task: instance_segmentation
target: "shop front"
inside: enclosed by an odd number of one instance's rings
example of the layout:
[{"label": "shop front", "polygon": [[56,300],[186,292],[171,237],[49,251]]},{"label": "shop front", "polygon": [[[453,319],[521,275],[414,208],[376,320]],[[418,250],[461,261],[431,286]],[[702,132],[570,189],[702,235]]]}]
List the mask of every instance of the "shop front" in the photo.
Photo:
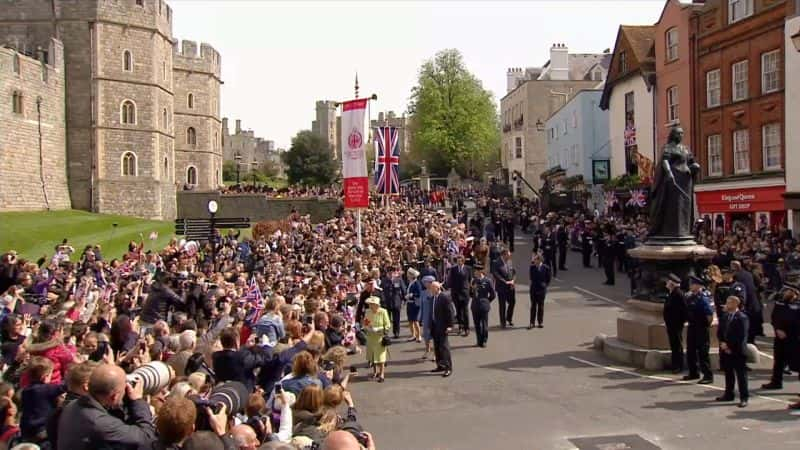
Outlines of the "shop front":
[{"label": "shop front", "polygon": [[775,229],[780,225],[785,225],[786,217],[783,194],[785,193],[785,185],[777,186],[711,190],[696,192],[697,207],[699,214],[699,218],[711,224],[711,228],[729,231],[738,227],[745,227],[756,230],[764,228]]}]

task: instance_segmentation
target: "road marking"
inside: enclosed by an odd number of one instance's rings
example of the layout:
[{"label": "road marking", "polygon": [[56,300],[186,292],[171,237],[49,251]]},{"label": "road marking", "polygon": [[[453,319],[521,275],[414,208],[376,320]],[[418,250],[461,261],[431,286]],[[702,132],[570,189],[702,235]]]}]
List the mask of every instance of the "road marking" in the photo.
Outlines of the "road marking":
[{"label": "road marking", "polygon": [[[606,366],[579,358],[570,355],[569,358],[577,362],[597,368],[603,369],[607,371],[621,373],[632,376],[657,381],[669,382],[675,384],[688,385],[708,389],[720,391],[724,391],[723,387],[708,384],[704,385],[689,381],[689,382],[661,376],[647,375],[620,368],[610,366]],[[755,394],[751,394],[751,397],[755,397],[787,405],[793,403],[784,400]]]},{"label": "road marking", "polygon": [[585,294],[588,294],[599,299],[616,305],[624,308],[624,304],[623,304],[619,302],[603,296],[595,293],[591,291],[581,288],[577,286],[573,286],[573,288]]}]

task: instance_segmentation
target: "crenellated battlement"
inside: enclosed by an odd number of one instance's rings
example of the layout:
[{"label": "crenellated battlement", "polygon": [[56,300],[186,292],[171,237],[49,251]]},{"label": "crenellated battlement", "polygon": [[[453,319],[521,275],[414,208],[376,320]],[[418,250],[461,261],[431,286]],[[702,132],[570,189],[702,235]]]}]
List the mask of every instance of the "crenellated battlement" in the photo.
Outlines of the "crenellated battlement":
[{"label": "crenellated battlement", "polygon": [[176,41],[173,45],[173,59],[174,69],[179,70],[188,70],[194,72],[201,72],[213,74],[218,77],[220,76],[221,58],[219,52],[210,45],[206,43],[202,43],[198,46],[197,41],[188,40]]}]

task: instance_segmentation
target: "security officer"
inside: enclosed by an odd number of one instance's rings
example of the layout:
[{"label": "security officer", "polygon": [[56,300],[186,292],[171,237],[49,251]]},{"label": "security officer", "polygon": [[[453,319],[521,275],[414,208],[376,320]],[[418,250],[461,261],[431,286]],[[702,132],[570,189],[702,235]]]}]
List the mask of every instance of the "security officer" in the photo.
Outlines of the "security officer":
[{"label": "security officer", "polygon": [[709,384],[713,382],[713,374],[711,370],[709,353],[710,347],[710,341],[709,332],[714,314],[712,306],[713,302],[710,292],[705,287],[705,282],[699,277],[693,275],[689,276],[690,293],[687,299],[687,362],[689,374],[683,377],[684,381],[699,379],[698,367],[703,376],[699,384]]},{"label": "security officer", "polygon": [[544,234],[541,239],[541,243],[540,247],[544,258],[544,264],[548,266],[551,270],[553,277],[557,276],[556,259],[556,252],[557,246],[556,237],[549,226],[546,226]]},{"label": "security officer", "polygon": [[478,263],[473,267],[474,275],[472,282],[472,296],[471,309],[474,323],[477,342],[478,347],[485,348],[488,341],[488,325],[489,315],[491,308],[491,303],[494,299],[496,295],[491,282],[485,275],[485,271],[482,264]]},{"label": "security officer", "polygon": [[775,302],[771,320],[775,332],[774,343],[774,355],[772,376],[769,383],[762,385],[763,389],[773,390],[782,389],[784,370],[787,364],[793,365],[793,358],[797,358],[797,352],[800,351],[798,339],[800,335],[800,290],[795,286],[787,283],[783,285],[782,295]]},{"label": "security officer", "polygon": [[515,251],[514,250],[514,244],[515,236],[514,238],[515,224],[514,215],[510,212],[508,212],[505,217],[503,223],[504,230],[503,233],[504,241],[506,241],[511,252]]},{"label": "security officer", "polygon": [[583,267],[588,268],[592,268],[591,261],[591,255],[593,247],[593,236],[592,232],[590,228],[591,221],[586,219],[585,223],[585,227],[581,234],[582,253],[583,263]]},{"label": "security officer", "polygon": [[558,227],[557,231],[556,236],[558,247],[558,270],[565,271],[567,270],[566,265],[566,259],[568,247],[569,239],[569,235],[567,231],[566,223],[561,223]]},{"label": "security officer", "polygon": [[602,252],[600,257],[600,261],[604,269],[606,280],[604,284],[609,285],[615,285],[615,258],[616,244],[613,237],[613,235],[609,232],[603,234],[602,244],[598,246]]},{"label": "security officer", "polygon": [[684,327],[687,316],[687,308],[685,296],[683,292],[680,288],[681,280],[677,275],[670,273],[665,281],[667,289],[669,293],[665,301],[663,311],[663,317],[669,340],[671,352],[671,360],[672,370],[674,374],[678,374],[683,371],[684,361],[684,355],[682,339]]}]

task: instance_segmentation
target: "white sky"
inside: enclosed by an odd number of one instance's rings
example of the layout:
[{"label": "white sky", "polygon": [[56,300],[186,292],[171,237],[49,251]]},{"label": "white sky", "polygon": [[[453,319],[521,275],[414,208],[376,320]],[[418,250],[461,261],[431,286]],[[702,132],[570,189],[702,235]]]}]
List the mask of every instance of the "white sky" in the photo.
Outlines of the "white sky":
[{"label": "white sky", "polygon": [[319,99],[343,100],[353,96],[354,73],[358,72],[362,97],[376,92],[379,100],[372,105],[373,119],[382,110],[404,111],[421,63],[443,48],[458,48],[464,56],[467,66],[499,100],[505,93],[505,74],[508,67],[539,66],[548,61],[550,44],[558,41],[567,44],[571,52],[600,52],[613,46],[619,24],[652,24],[658,19],[664,0],[454,1],[294,1],[170,0],[174,15],[174,37],[210,43],[221,53],[223,86],[221,104],[223,117],[242,120],[243,128],[253,129],[257,135],[275,141],[277,147],[288,148],[292,136],[301,129],[310,129],[315,113],[315,101]]}]

